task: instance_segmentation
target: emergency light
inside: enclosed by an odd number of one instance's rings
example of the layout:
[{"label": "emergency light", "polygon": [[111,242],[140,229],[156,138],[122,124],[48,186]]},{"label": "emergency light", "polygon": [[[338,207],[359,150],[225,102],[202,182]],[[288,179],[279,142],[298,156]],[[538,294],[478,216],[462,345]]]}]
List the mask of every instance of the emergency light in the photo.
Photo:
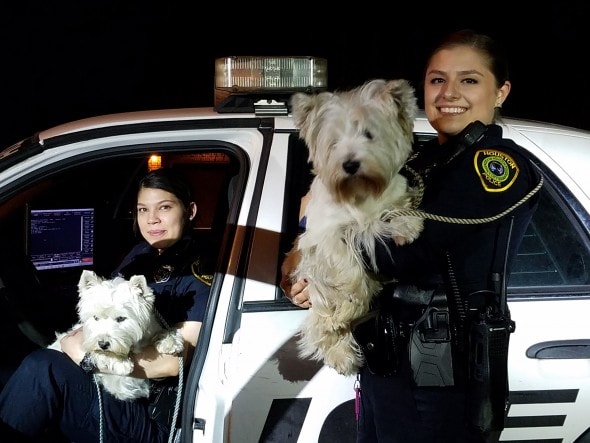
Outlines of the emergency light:
[{"label": "emergency light", "polygon": [[312,57],[276,57],[254,56],[234,56],[215,59],[215,83],[214,88],[215,110],[219,112],[254,112],[258,115],[288,115],[288,99],[295,92],[301,91],[309,93],[327,90],[327,59]]}]

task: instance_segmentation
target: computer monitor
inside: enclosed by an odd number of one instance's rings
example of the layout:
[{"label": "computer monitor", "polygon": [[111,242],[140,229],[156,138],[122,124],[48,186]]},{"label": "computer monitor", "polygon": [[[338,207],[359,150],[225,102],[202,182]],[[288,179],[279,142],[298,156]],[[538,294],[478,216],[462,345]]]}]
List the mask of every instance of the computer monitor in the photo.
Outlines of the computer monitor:
[{"label": "computer monitor", "polygon": [[27,254],[37,270],[42,270],[89,266],[93,265],[94,261],[94,208],[64,208],[60,209],[28,209],[27,236]]}]

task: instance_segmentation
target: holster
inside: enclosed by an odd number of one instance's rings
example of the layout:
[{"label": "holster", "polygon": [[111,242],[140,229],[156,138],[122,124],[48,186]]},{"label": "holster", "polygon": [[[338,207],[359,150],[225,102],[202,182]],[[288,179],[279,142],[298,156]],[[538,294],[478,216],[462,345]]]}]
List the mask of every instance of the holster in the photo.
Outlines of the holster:
[{"label": "holster", "polygon": [[446,293],[442,290],[435,290],[423,314],[417,321],[412,330],[409,352],[410,362],[415,384],[419,386],[454,386],[454,378],[452,348],[451,325]]},{"label": "holster", "polygon": [[379,300],[379,309],[373,311],[353,323],[352,330],[353,335],[363,352],[368,369],[374,374],[385,376],[396,374],[403,359],[408,360],[413,373],[413,378],[417,386],[452,386],[454,382],[451,348],[451,331],[449,310],[445,292],[441,289],[421,289],[412,285],[398,285],[393,292]]},{"label": "holster", "polygon": [[365,316],[352,323],[352,334],[362,351],[365,358],[365,362],[370,372],[376,375],[389,376],[397,374],[401,361],[408,358],[408,344],[410,340],[411,330],[415,321],[422,313],[430,299],[431,292],[421,290],[414,286],[399,285],[390,292],[384,291],[379,300],[377,308]]}]

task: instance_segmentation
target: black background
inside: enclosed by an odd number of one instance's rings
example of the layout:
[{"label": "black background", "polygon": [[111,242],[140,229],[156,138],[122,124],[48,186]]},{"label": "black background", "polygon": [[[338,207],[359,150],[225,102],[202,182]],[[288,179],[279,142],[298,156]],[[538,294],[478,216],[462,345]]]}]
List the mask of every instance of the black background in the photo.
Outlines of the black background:
[{"label": "black background", "polygon": [[371,78],[408,78],[419,91],[422,80],[422,70],[429,48],[443,35],[459,28],[470,27],[492,35],[507,51],[511,69],[512,91],[503,109],[504,115],[552,122],[590,130],[589,105],[590,1],[522,4],[511,2],[361,2],[345,7],[337,3],[244,2],[237,6],[229,2],[128,1],[124,0],[77,1],[24,0],[16,4],[0,6],[0,51],[2,55],[1,98],[3,112],[0,136],[0,147],[7,146],[35,132],[64,122],[101,114],[149,109],[213,106],[214,58],[235,55],[304,55],[328,58],[328,89],[344,89],[356,86]]}]

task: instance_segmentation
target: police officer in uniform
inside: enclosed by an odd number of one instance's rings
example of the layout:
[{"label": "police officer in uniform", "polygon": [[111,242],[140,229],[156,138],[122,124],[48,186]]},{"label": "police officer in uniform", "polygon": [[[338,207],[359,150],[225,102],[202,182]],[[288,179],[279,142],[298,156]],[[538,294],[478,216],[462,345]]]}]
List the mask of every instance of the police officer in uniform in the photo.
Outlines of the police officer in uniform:
[{"label": "police officer in uniform", "polygon": [[[397,247],[393,242],[377,243],[378,268],[383,279],[396,279],[396,284],[386,286],[379,298],[382,309],[389,310],[401,324],[398,331],[402,336],[397,344],[397,366],[386,368],[385,374],[366,365],[360,372],[361,400],[361,414],[359,426],[359,441],[366,442],[479,442],[498,434],[498,429],[480,429],[467,419],[478,399],[468,397],[470,354],[469,325],[490,300],[479,294],[498,293],[498,287],[492,276],[496,270],[503,280],[504,262],[510,266],[538,202],[539,176],[531,163],[511,140],[503,139],[501,127],[492,124],[484,127],[484,135],[470,146],[465,146],[464,133],[440,145],[436,139],[425,145],[407,165],[424,180],[425,187],[420,210],[440,217],[435,220],[426,218],[423,234],[409,246]],[[448,331],[449,353],[434,371],[443,374],[440,379],[426,368],[426,385],[422,387],[417,373],[420,361],[412,369],[410,354],[411,327],[417,324],[431,298],[412,298],[412,291],[430,295],[433,288],[441,291],[446,298],[436,311],[448,311],[448,317],[438,318],[437,330]],[[502,421],[502,417],[484,417],[484,421]],[[502,393],[503,385],[493,387]],[[424,317],[425,321],[432,321],[433,317]],[[504,217],[493,219],[505,212]]]},{"label": "police officer in uniform", "polygon": [[[396,280],[395,284],[386,286],[379,298],[383,311],[393,313],[398,335],[395,360],[385,371],[372,371],[369,363],[360,370],[360,413],[357,442],[403,443],[407,442],[444,443],[497,441],[504,424],[508,388],[507,365],[508,337],[514,326],[505,303],[505,286],[513,260],[538,203],[541,177],[523,150],[511,140],[503,138],[498,112],[510,91],[507,66],[497,46],[490,37],[465,29],[451,35],[432,52],[425,71],[424,96],[426,115],[439,137],[419,148],[409,162],[406,174],[414,184],[424,185],[418,210],[437,217],[426,218],[423,233],[413,243],[399,247],[392,241],[378,244],[378,272],[384,280]],[[486,342],[500,336],[503,354],[497,358],[486,351]],[[492,379],[480,380],[484,368],[477,365],[494,357]],[[490,330],[486,321],[500,325],[496,337],[481,337]],[[475,356],[477,346],[485,354]]]},{"label": "police officer in uniform", "polygon": [[[99,395],[92,375],[96,370],[80,346],[84,331],[80,328],[61,340],[62,353],[51,349],[38,349],[27,356],[0,393],[0,441],[15,442],[44,441],[45,437],[54,435],[52,441],[65,437],[67,441],[88,442],[93,441],[116,442],[169,442],[176,395],[175,388],[181,370],[178,357],[158,354],[154,347],[148,347],[142,353],[134,354],[135,366],[133,376],[151,378],[157,389],[152,398],[123,402],[102,389]],[[175,170],[165,168],[150,172],[139,182],[135,226],[143,238],[128,254],[113,274],[128,278],[134,275],[144,275],[156,295],[155,304],[165,326],[177,328],[184,341],[183,363],[186,371],[196,345],[209,297],[212,276],[200,246],[191,236],[190,225],[198,209],[192,199],[189,186]]]},{"label": "police officer in uniform", "polygon": [[[359,374],[359,394],[360,414],[357,424],[357,443],[456,443],[497,441],[504,424],[508,386],[507,369],[508,337],[514,326],[505,303],[505,286],[512,262],[537,205],[542,178],[522,149],[511,140],[505,139],[499,122],[499,111],[511,88],[506,61],[496,43],[489,37],[470,30],[462,30],[448,36],[430,54],[424,76],[424,108],[429,122],[437,132],[437,138],[416,149],[404,173],[421,191],[418,208],[425,220],[424,230],[414,243],[398,246],[392,241],[377,242],[377,273],[387,284],[375,302],[381,313],[368,323],[354,324],[355,335],[365,354],[366,362]],[[492,329],[503,346],[500,358],[494,356],[492,378],[479,380],[483,368],[474,364],[474,348],[485,349],[490,337],[485,334]],[[305,278],[292,284],[284,277],[280,285],[287,296],[297,307],[310,308]],[[282,269],[287,277],[291,268],[286,260]],[[485,364],[491,353],[479,355]],[[490,321],[502,327],[489,328]]]}]

